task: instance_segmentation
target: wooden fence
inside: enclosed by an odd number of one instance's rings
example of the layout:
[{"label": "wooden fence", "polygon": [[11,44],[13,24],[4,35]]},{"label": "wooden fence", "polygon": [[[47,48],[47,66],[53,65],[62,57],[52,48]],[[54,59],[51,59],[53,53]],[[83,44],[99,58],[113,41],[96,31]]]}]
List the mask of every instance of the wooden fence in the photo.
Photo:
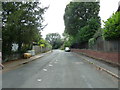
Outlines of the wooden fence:
[{"label": "wooden fence", "polygon": [[93,47],[89,47],[89,49],[95,50],[98,51],[111,52],[120,52],[120,40],[111,40],[109,41],[105,40],[101,37],[99,37],[92,46]]}]

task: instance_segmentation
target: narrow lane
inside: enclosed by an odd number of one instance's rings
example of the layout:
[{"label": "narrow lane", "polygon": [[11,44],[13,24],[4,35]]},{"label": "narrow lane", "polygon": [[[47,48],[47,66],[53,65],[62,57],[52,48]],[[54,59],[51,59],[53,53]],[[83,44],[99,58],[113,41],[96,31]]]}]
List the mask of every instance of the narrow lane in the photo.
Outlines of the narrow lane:
[{"label": "narrow lane", "polygon": [[118,83],[117,79],[111,76],[104,72],[99,70],[92,65],[87,62],[83,60],[79,57],[74,54],[75,53],[69,52],[65,52],[60,50],[56,50],[52,53],[47,55],[42,58],[39,59],[25,65],[24,65],[18,69],[3,73],[3,88],[118,88]]}]

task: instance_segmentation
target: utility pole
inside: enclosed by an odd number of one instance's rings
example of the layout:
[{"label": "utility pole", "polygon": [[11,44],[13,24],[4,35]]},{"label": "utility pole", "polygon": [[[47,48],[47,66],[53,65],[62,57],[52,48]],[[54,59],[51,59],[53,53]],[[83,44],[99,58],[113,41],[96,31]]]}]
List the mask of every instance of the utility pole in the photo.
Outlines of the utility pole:
[{"label": "utility pole", "polygon": [[2,70],[1,70],[4,66],[1,64],[2,62],[2,2],[0,2],[0,84],[0,89],[2,89]]},{"label": "utility pole", "polygon": [[0,2],[0,68],[3,67],[5,67],[1,64],[2,62],[2,2]]},{"label": "utility pole", "polygon": [[[2,52],[2,22],[0,19],[0,52]],[[1,15],[0,18],[1,19]]]}]

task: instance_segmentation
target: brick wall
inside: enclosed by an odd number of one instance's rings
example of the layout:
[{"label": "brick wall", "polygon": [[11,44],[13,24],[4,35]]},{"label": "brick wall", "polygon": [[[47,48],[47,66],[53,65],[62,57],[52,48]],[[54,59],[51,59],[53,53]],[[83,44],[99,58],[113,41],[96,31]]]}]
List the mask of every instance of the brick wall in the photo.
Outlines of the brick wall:
[{"label": "brick wall", "polygon": [[119,64],[120,60],[120,56],[119,58],[120,54],[120,53],[114,52],[107,52],[97,51],[85,49],[72,49],[71,51],[73,52],[82,53],[86,55],[94,58],[103,60],[111,63],[118,64],[120,65],[120,62]]}]

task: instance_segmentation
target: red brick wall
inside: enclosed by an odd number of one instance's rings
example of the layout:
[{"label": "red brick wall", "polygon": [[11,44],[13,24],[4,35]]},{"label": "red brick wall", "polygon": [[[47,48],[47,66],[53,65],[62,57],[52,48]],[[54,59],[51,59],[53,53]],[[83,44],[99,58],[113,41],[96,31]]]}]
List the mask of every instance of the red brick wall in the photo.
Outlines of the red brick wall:
[{"label": "red brick wall", "polygon": [[120,52],[119,54],[116,52],[104,52],[96,51],[85,49],[72,49],[73,52],[78,52],[86,54],[88,56],[95,58],[101,59],[112,63],[119,64],[120,64],[119,61],[120,63]]}]

